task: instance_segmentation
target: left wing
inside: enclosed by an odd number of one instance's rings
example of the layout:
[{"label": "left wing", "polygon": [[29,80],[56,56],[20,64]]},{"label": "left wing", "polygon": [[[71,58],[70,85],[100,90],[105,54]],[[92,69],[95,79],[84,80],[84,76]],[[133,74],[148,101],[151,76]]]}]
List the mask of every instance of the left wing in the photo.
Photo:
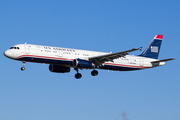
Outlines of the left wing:
[{"label": "left wing", "polygon": [[113,60],[119,58],[119,57],[123,57],[127,55],[128,55],[129,52],[135,51],[140,49],[142,48],[134,48],[129,50],[128,50],[115,53],[112,53],[99,56],[91,57],[89,58],[89,62],[90,61],[96,65],[97,66],[98,66],[105,62],[109,61],[113,62]]}]

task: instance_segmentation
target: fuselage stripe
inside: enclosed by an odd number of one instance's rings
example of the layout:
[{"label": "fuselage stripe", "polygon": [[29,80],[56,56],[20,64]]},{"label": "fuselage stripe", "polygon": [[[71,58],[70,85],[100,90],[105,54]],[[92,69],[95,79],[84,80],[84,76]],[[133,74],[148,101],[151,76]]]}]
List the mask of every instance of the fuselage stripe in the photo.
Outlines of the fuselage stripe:
[{"label": "fuselage stripe", "polygon": [[[16,58],[17,60],[20,59],[24,57],[28,57],[39,58],[49,59],[54,60],[60,60],[73,61],[74,59],[63,58],[51,57],[44,56],[30,55],[22,55]],[[124,67],[137,68],[142,68],[140,69],[145,68],[151,68],[149,67],[137,66],[127,65],[121,64],[107,63],[103,63],[104,65],[117,66]]]},{"label": "fuselage stripe", "polygon": [[22,55],[18,57],[15,59],[19,59],[25,57],[29,57],[42,58],[50,59],[63,60],[68,60],[72,61],[73,59],[62,58],[50,57],[44,56],[30,55]]}]

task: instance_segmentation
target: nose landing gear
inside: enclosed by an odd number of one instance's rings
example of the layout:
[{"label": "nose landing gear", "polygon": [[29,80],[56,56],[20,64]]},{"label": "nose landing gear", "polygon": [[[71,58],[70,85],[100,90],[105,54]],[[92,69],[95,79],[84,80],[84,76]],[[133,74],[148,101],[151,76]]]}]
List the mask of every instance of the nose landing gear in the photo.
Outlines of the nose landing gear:
[{"label": "nose landing gear", "polygon": [[23,60],[23,67],[21,67],[21,70],[24,71],[25,69],[24,65],[25,67],[25,62]]}]

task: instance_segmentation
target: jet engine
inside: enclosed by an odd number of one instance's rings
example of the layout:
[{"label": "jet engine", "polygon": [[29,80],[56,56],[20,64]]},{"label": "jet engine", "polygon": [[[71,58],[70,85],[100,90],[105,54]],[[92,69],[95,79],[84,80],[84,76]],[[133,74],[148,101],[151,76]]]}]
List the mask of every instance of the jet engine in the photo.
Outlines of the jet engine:
[{"label": "jet engine", "polygon": [[52,72],[61,73],[65,73],[70,72],[70,67],[65,67],[60,65],[56,65],[50,64],[49,66],[49,70]]},{"label": "jet engine", "polygon": [[91,62],[86,60],[78,59],[74,59],[73,62],[73,66],[80,68],[94,68],[95,65]]}]

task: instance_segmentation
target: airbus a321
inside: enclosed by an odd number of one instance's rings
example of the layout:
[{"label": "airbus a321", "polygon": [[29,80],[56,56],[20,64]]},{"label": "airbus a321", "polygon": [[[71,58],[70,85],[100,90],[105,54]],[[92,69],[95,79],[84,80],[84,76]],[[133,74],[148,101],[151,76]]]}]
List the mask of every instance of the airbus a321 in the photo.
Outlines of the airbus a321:
[{"label": "airbus a321", "polygon": [[97,69],[101,69],[117,71],[128,71],[145,69],[165,65],[166,60],[167,61],[174,60],[174,58],[166,59],[162,60],[158,60],[158,56],[160,51],[161,43],[162,43],[163,35],[156,35],[154,38],[140,55],[135,56],[133,55],[127,55],[131,52],[141,49],[142,48],[135,48],[128,50],[123,51],[114,53],[110,53],[100,52],[91,51],[75,49],[68,48],[56,47],[45,46],[29,44],[18,44],[13,46],[9,49],[4,52],[4,55],[9,58],[15,60],[22,61],[23,65],[24,66],[20,68],[23,72],[25,69],[25,63],[28,62],[42,63],[49,64],[49,69],[51,72],[62,73],[66,73],[70,72],[70,68],[74,68],[77,72],[75,75],[75,79],[79,79],[83,76],[81,75],[83,74],[79,73],[79,69],[92,69],[91,75],[97,77],[98,73]]}]

